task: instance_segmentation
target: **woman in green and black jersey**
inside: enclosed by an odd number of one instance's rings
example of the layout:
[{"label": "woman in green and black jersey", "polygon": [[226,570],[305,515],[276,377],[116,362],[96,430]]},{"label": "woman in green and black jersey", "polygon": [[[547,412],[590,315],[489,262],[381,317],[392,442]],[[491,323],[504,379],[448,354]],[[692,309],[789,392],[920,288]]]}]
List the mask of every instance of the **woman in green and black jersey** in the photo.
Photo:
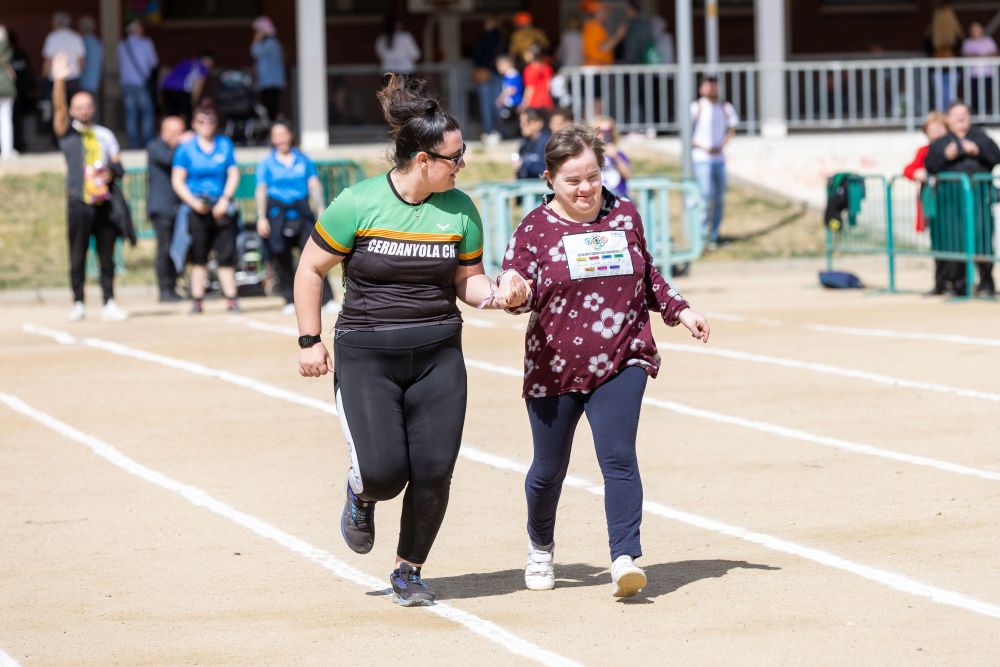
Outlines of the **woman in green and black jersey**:
[{"label": "woman in green and black jersey", "polygon": [[[453,468],[458,455],[466,405],[466,377],[461,345],[461,315],[455,297],[475,306],[507,307],[525,302],[531,286],[512,271],[492,282],[483,272],[482,222],[470,197],[455,188],[457,174],[464,165],[465,146],[458,122],[424,91],[425,82],[392,75],[378,96],[394,142],[392,170],[345,189],[322,214],[302,254],[295,279],[295,299],[300,337],[300,374],[314,378],[333,370],[337,405],[351,458],[346,501],[340,531],[351,550],[366,554],[374,543],[374,503],[395,497],[405,488],[396,566],[389,578],[398,601],[404,605],[433,603],[434,595],[419,575],[445,514]],[[342,261],[347,287],[342,311],[335,325],[334,362],[321,341],[320,299],[324,274]]]}]

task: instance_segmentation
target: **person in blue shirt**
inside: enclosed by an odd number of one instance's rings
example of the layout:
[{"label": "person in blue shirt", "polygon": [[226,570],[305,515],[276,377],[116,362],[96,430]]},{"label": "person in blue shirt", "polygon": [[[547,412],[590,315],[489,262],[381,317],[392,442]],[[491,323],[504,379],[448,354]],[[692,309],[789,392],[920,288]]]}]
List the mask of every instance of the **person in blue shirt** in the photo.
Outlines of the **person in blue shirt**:
[{"label": "person in blue shirt", "polygon": [[214,64],[214,56],[211,51],[201,51],[198,57],[184,60],[173,67],[166,76],[161,85],[163,97],[165,115],[179,115],[187,121],[191,119],[192,108],[201,98],[206,77]]},{"label": "person in blue shirt", "polygon": [[518,160],[514,163],[516,179],[537,179],[541,178],[546,169],[545,160],[545,147],[551,135],[547,127],[545,113],[541,109],[529,107],[520,113],[519,119],[521,135],[523,139],[518,152]]},{"label": "person in blue shirt", "polygon": [[507,119],[514,115],[522,100],[524,91],[523,80],[520,73],[514,65],[512,58],[506,55],[501,55],[496,60],[496,68],[502,79],[502,87],[501,92],[496,101],[499,112],[502,119]]},{"label": "person in blue shirt", "polygon": [[251,54],[254,59],[256,68],[256,85],[260,102],[267,111],[268,118],[272,123],[277,119],[281,104],[281,96],[286,84],[286,76],[283,49],[276,35],[276,28],[268,16],[261,16],[253,21],[254,38],[251,47]]},{"label": "person in blue shirt", "polygon": [[[290,124],[280,120],[271,127],[272,150],[257,166],[255,195],[258,213],[257,232],[266,240],[266,244],[278,284],[278,290],[286,303],[283,313],[290,315],[295,314],[294,299],[294,276],[296,268],[293,258],[293,250],[301,251],[310,237],[316,216],[314,211],[322,211],[325,207],[322,185],[313,162],[294,145],[294,132]],[[338,313],[341,307],[334,299],[329,282],[324,279],[322,289],[322,311],[328,313]]]},{"label": "person in blue shirt", "polygon": [[96,34],[96,22],[92,16],[82,16],[78,22],[79,31],[83,39],[85,50],[85,58],[79,81],[80,88],[91,93],[96,100],[100,87],[103,71],[103,43]]},{"label": "person in blue shirt", "polygon": [[232,143],[226,136],[217,134],[218,116],[212,104],[206,100],[194,111],[192,125],[195,137],[178,146],[174,154],[171,181],[172,187],[184,206],[188,207],[188,220],[191,243],[190,253],[192,264],[191,281],[192,313],[201,314],[208,275],[207,264],[210,251],[214,251],[218,265],[218,276],[229,312],[239,312],[235,277],[236,231],[236,210],[232,200],[240,180]]}]

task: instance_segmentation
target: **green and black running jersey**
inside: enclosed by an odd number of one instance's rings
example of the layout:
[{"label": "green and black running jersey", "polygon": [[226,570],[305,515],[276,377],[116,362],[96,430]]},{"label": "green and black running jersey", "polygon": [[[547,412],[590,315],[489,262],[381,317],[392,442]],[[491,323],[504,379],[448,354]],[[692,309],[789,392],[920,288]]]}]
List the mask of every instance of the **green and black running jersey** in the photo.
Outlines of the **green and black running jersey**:
[{"label": "green and black running jersey", "polygon": [[400,198],[386,172],[353,185],[340,193],[317,221],[311,237],[323,250],[344,256],[343,267],[347,287],[346,298],[335,328],[351,330],[381,330],[423,325],[462,322],[453,282],[458,265],[473,265],[482,261],[483,245],[482,223],[477,209],[467,194],[456,189],[433,194],[418,205],[409,203]]}]

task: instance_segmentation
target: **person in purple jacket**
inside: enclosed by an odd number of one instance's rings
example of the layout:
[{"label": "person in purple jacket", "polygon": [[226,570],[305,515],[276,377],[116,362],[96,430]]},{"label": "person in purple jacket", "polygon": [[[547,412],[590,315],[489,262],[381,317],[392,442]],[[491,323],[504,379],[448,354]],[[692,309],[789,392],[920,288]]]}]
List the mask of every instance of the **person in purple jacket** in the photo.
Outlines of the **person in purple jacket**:
[{"label": "person in purple jacket", "polygon": [[641,555],[642,488],[636,455],[636,438],[641,402],[648,377],[657,375],[660,361],[650,322],[650,308],[657,310],[668,326],[684,325],[696,339],[708,343],[710,326],[658,272],[647,249],[642,222],[634,204],[601,186],[601,173],[605,160],[603,142],[597,130],[574,124],[555,132],[546,146],[544,177],[553,193],[523,219],[510,240],[502,268],[535,282],[529,300],[513,313],[532,312],[526,331],[523,392],[533,435],[533,460],[525,482],[528,511],[529,550],[524,581],[530,590],[548,590],[554,587],[553,555],[556,509],[568,467],[575,427],[584,413],[590,423],[605,484],[605,505],[612,564],[612,595],[630,597],[646,586],[646,575],[633,561]]}]

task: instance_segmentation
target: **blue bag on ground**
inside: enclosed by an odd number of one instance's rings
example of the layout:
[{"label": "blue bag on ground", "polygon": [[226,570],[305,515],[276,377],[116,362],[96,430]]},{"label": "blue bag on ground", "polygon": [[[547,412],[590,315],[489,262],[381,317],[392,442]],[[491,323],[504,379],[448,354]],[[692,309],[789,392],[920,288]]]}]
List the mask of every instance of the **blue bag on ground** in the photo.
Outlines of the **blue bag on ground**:
[{"label": "blue bag on ground", "polygon": [[820,283],[825,287],[837,289],[842,289],[863,288],[864,286],[861,280],[855,275],[851,273],[843,271],[820,271],[819,276]]}]

